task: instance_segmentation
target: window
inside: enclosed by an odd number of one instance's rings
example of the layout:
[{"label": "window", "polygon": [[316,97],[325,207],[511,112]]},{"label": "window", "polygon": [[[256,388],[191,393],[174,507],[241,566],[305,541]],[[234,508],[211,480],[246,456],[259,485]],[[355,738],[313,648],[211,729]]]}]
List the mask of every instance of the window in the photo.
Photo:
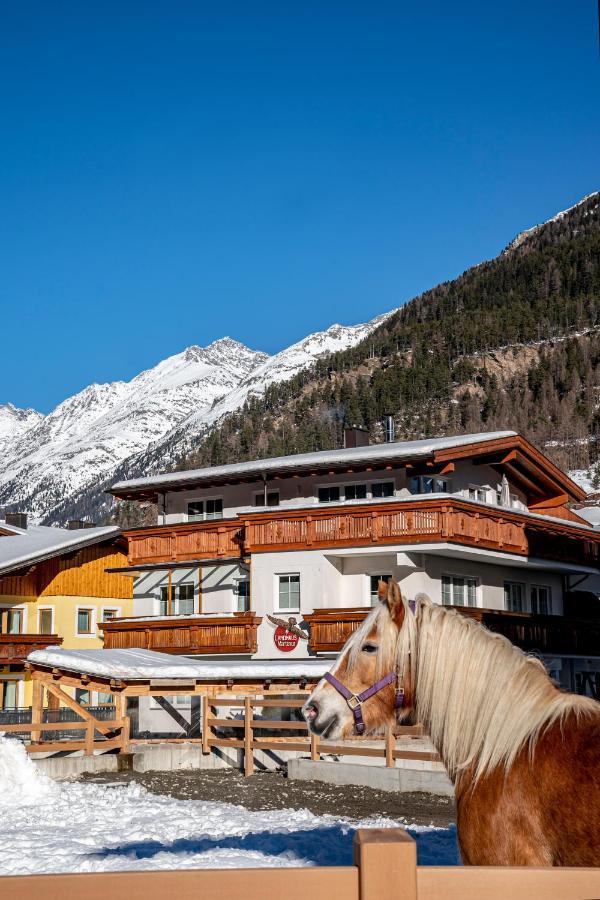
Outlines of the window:
[{"label": "window", "polygon": [[510,611],[520,612],[524,611],[524,606],[525,584],[514,582],[505,582],[504,586],[505,608]]},{"label": "window", "polygon": [[23,609],[9,609],[7,615],[7,634],[14,634],[23,633]]},{"label": "window", "polygon": [[250,581],[246,578],[240,578],[235,581],[234,586],[235,610],[239,612],[247,612],[250,608]]},{"label": "window", "polygon": [[[279,491],[269,491],[267,494],[267,507],[279,507],[280,499]],[[265,496],[264,492],[261,492],[254,495],[254,505],[257,507],[265,507]]]},{"label": "window", "polygon": [[530,598],[531,612],[535,614],[546,615],[552,615],[551,592],[551,588],[548,586],[532,585],[531,588]]},{"label": "window", "polygon": [[90,635],[93,631],[93,609],[87,608],[79,608],[77,611],[77,633],[80,635]]},{"label": "window", "polygon": [[409,490],[411,494],[420,494],[443,493],[448,492],[448,481],[446,479],[431,475],[420,475],[418,476],[412,476],[409,481]]},{"label": "window", "polygon": [[367,484],[353,484],[345,486],[345,500],[359,500],[367,498]]},{"label": "window", "polygon": [[3,710],[16,709],[18,706],[18,680],[7,680],[5,681],[0,681],[1,707]]},{"label": "window", "polygon": [[374,606],[378,604],[378,588],[381,581],[388,583],[392,576],[388,574],[378,574],[369,576],[370,580],[370,593],[371,605]]},{"label": "window", "polygon": [[194,501],[188,503],[187,511],[188,521],[196,521],[204,519],[204,501]]},{"label": "window", "polygon": [[279,610],[284,611],[291,611],[300,612],[300,578],[299,574],[287,574],[278,576],[279,583],[278,588],[278,596]]},{"label": "window", "polygon": [[198,521],[221,518],[223,517],[223,498],[213,498],[211,499],[189,502],[188,505],[188,521]]},{"label": "window", "polygon": [[473,607],[477,606],[477,579],[470,577],[447,575],[442,575],[442,604],[447,605],[469,606]]},{"label": "window", "polygon": [[168,598],[169,591],[168,586],[160,586],[159,603],[159,615],[164,616],[169,615],[169,607]]},{"label": "window", "polygon": [[475,487],[468,487],[468,496],[469,500],[480,502],[487,502],[487,490],[483,488]]},{"label": "window", "polygon": [[386,481],[384,482],[374,482],[372,485],[372,498],[385,498],[394,496],[394,482],[390,481]]},{"label": "window", "polygon": [[194,584],[190,582],[179,585],[176,590],[176,612],[180,615],[188,615],[194,613]]},{"label": "window", "polygon": [[53,610],[48,608],[44,609],[40,609],[39,613],[38,630],[39,634],[49,635],[53,633]]},{"label": "window", "polygon": [[112,621],[117,618],[118,618],[119,614],[119,610],[115,608],[103,608],[102,613],[102,622],[108,622]]},{"label": "window", "polygon": [[98,692],[98,705],[114,705],[114,696],[110,693]]},{"label": "window", "polygon": [[327,487],[322,487],[318,489],[318,499],[320,503],[339,502],[340,498],[340,486],[329,486]]},{"label": "window", "polygon": [[76,688],[75,693],[75,698],[76,702],[83,706],[91,705],[91,692],[88,690]]}]

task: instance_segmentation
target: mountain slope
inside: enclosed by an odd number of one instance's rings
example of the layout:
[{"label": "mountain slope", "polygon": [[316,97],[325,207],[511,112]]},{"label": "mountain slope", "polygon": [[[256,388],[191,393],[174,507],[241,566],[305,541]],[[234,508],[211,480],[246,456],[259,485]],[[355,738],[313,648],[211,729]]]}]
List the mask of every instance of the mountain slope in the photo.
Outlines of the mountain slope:
[{"label": "mountain slope", "polygon": [[[90,386],[62,403],[46,417],[34,414],[19,427],[21,411],[8,408],[2,473],[0,477],[0,507],[27,509],[37,519],[53,522],[66,520],[73,509],[82,505],[97,517],[102,499],[97,486],[112,481],[122,466],[149,465],[154,457],[162,467],[194,446],[212,423],[243,404],[249,394],[259,394],[267,384],[290,377],[299,369],[311,364],[321,354],[349,347],[378,325],[379,318],[375,323],[352,327],[334,326],[327,331],[314,335],[273,357],[250,349],[230,338],[223,338],[205,348],[193,346],[135,377],[132,381]],[[89,492],[97,500],[89,505]]]}]

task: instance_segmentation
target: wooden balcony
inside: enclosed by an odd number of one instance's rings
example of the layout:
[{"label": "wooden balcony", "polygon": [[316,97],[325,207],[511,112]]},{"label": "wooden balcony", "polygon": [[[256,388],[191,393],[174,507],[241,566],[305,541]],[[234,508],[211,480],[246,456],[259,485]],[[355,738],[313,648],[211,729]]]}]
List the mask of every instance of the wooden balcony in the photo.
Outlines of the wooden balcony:
[{"label": "wooden balcony", "polygon": [[24,663],[28,655],[35,650],[44,649],[49,646],[54,646],[62,644],[63,638],[57,635],[43,635],[23,633],[18,634],[0,634],[0,665],[12,665]]},{"label": "wooden balcony", "polygon": [[253,613],[237,613],[232,616],[202,616],[135,618],[122,618],[98,624],[104,632],[104,649],[121,649],[140,648],[165,653],[186,655],[195,654],[254,654],[257,649],[257,631],[262,619]]},{"label": "wooden balcony", "polygon": [[[548,616],[466,607],[453,607],[462,614],[478,621],[492,631],[502,634],[525,651],[547,654],[564,654],[590,656],[600,656],[600,620],[593,621],[556,616]],[[370,608],[355,608],[333,609],[316,609],[312,614],[303,617],[310,626],[309,649],[314,652],[338,651],[349,637],[359,626],[369,612]]]},{"label": "wooden balcony", "polygon": [[237,520],[215,520],[207,522],[186,523],[167,526],[153,526],[126,532],[128,543],[128,556],[130,566],[167,562],[208,559],[226,557],[237,557],[241,555],[243,531],[242,523]]}]

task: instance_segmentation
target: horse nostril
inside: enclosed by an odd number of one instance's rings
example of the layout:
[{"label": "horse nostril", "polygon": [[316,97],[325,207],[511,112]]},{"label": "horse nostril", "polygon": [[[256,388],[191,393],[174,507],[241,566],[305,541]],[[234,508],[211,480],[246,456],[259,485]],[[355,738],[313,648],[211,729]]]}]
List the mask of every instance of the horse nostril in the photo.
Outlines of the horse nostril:
[{"label": "horse nostril", "polygon": [[306,704],[303,709],[303,713],[304,717],[307,722],[312,722],[317,718],[318,714],[318,706],[314,703]]}]

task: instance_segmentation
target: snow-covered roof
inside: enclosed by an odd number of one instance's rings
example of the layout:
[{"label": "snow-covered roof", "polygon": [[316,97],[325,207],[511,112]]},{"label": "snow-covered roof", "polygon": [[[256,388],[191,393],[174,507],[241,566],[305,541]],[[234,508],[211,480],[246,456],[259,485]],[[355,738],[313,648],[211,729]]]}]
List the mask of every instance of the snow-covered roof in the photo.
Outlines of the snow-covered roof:
[{"label": "snow-covered roof", "polygon": [[0,575],[19,569],[27,565],[98,543],[112,537],[117,537],[122,531],[116,526],[108,526],[70,530],[61,528],[37,525],[31,525],[26,530],[12,526],[5,526],[5,522],[0,522],[0,528],[10,530],[12,534],[0,535]]},{"label": "snow-covered roof", "polygon": [[388,460],[401,460],[431,457],[437,451],[517,436],[515,431],[500,431],[399,442],[391,442],[354,448],[347,448],[291,455],[177,472],[118,482],[109,491],[116,495],[148,489],[166,489],[204,482],[212,482],[230,477],[249,476],[255,475],[259,478],[270,472],[296,471],[312,467],[320,467],[360,463],[376,463]]},{"label": "snow-covered roof", "polygon": [[93,676],[125,680],[163,680],[183,679],[187,680],[244,679],[259,680],[279,678],[319,678],[331,667],[331,660],[314,659],[286,660],[211,661],[200,659],[192,659],[141,649],[108,650],[104,649],[72,650],[59,647],[51,647],[34,651],[27,657],[29,662]]}]

